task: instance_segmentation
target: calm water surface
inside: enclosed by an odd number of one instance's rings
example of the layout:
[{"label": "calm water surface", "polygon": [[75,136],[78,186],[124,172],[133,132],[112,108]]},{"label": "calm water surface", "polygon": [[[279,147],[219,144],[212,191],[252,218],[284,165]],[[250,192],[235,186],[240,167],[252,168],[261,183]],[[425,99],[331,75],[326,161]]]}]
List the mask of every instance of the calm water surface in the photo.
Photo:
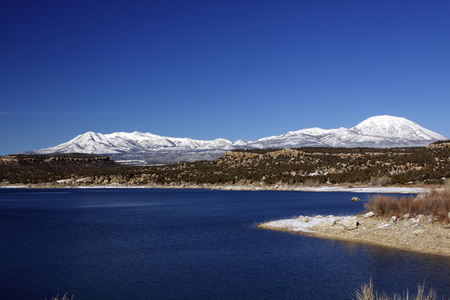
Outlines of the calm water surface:
[{"label": "calm water surface", "polygon": [[[355,290],[372,276],[376,288],[391,293],[409,290],[415,293],[417,284],[426,279],[426,286],[434,288],[440,296],[450,297],[450,260],[446,257],[420,254],[363,244],[319,239],[255,228],[255,223],[301,215],[329,214],[344,215],[362,212],[366,194],[305,192],[174,190],[140,189],[58,189],[54,190],[0,189],[0,287],[2,299],[42,299],[67,293],[78,299],[336,299],[351,299]],[[355,195],[364,200],[356,203],[348,201]]]}]

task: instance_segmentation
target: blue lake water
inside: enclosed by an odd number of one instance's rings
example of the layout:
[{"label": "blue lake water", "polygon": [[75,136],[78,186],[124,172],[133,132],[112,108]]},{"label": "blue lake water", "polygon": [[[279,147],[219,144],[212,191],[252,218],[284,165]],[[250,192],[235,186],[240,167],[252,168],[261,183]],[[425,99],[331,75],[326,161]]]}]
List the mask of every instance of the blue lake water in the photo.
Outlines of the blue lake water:
[{"label": "blue lake water", "polygon": [[[361,212],[368,195],[362,194],[322,192],[233,191],[133,189],[65,189],[45,190],[23,189],[0,189],[0,290],[2,299],[42,299],[67,293],[77,299],[308,299],[352,299],[355,290],[372,276],[375,288],[390,293],[417,292],[416,286],[426,278],[426,286],[434,288],[440,296],[450,298],[450,261],[447,257],[414,253],[370,245],[321,239],[255,228],[256,223],[301,215],[347,215]],[[364,201],[358,202],[348,201],[355,195]]]}]

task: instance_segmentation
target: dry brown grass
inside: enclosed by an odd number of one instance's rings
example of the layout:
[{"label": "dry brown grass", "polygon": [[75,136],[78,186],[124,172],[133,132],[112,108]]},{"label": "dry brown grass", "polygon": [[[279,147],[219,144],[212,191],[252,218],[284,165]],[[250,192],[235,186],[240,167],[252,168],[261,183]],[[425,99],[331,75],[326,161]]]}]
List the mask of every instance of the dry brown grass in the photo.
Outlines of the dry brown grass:
[{"label": "dry brown grass", "polygon": [[445,180],[444,178],[444,188],[445,188],[449,190],[450,190],[450,178],[446,178]]},{"label": "dry brown grass", "polygon": [[[57,297],[52,297],[51,300],[73,300],[74,298],[73,294],[70,298],[67,295],[67,293],[63,295],[62,298],[59,298],[59,295],[55,296]],[[44,299],[47,300],[47,298]]]},{"label": "dry brown grass", "polygon": [[370,180],[370,185],[375,186],[387,186],[392,184],[392,179],[389,177],[385,175],[384,176],[378,177],[371,177]]},{"label": "dry brown grass", "polygon": [[446,189],[441,191],[434,190],[428,194],[425,194],[415,198],[410,196],[405,196],[398,199],[394,196],[378,195],[373,196],[365,206],[366,212],[370,211],[374,212],[377,216],[391,217],[392,216],[402,217],[403,215],[408,214],[412,217],[420,215],[432,216],[434,221],[446,222],[450,222],[449,218],[450,206],[450,190]]},{"label": "dry brown grass", "polygon": [[437,299],[437,296],[433,289],[430,289],[428,293],[425,292],[425,283],[422,285],[418,284],[417,288],[418,290],[417,295],[410,295],[408,290],[403,295],[395,294],[391,297],[384,292],[379,292],[375,290],[374,291],[373,282],[371,278],[368,284],[366,283],[361,286],[361,290],[356,291],[354,299],[359,300],[433,300]]}]

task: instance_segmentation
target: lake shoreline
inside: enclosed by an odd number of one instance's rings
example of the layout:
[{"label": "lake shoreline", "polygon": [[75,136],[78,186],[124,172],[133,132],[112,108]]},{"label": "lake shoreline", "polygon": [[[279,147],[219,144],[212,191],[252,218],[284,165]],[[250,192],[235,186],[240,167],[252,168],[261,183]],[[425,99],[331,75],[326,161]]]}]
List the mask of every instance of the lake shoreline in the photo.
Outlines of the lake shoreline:
[{"label": "lake shoreline", "polygon": [[413,218],[398,219],[394,218],[392,219],[377,217],[366,217],[362,215],[341,217],[327,216],[305,217],[301,216],[297,218],[274,221],[257,224],[258,228],[298,234],[319,238],[355,242],[359,243],[370,244],[402,250],[437,255],[450,256],[450,229],[449,225],[433,221],[424,216]]},{"label": "lake shoreline", "polygon": [[[405,226],[405,220],[392,221],[388,219],[378,218],[364,218],[360,215],[347,217],[340,217],[328,216],[327,219],[334,218],[339,222],[339,218],[354,218],[359,223],[358,227],[352,230],[347,230],[337,226],[333,228],[315,228],[304,230],[303,225],[295,224],[296,219],[283,220],[261,223],[256,226],[260,228],[305,235],[312,237],[371,244],[404,250],[439,255],[450,256],[450,228],[444,228],[444,224],[439,224],[415,220],[408,220],[416,223],[409,226]],[[97,185],[47,183],[45,184],[36,184],[16,185],[4,184],[0,185],[0,189],[27,188],[47,189],[64,188],[70,188],[83,189],[87,188],[112,189],[116,188],[131,189],[141,188],[148,189],[195,189],[237,191],[288,191],[311,192],[331,192],[412,194],[427,193],[433,189],[444,188],[440,186],[392,186],[378,187],[363,185],[337,185],[303,186],[281,185],[266,186],[262,185],[245,185],[189,184],[147,185],[121,185],[117,184]]]},{"label": "lake shoreline", "polygon": [[399,185],[391,186],[346,185],[336,185],[328,184],[316,186],[288,185],[263,185],[259,184],[253,185],[231,185],[209,184],[172,184],[136,185],[120,184],[94,185],[74,184],[71,182],[61,182],[59,183],[27,184],[0,184],[0,188],[31,188],[44,189],[67,188],[139,188],[162,189],[201,189],[214,190],[237,191],[289,191],[312,192],[341,192],[364,193],[387,193],[416,194],[426,192],[438,188],[442,188],[442,186],[420,186],[416,185],[410,186]]}]

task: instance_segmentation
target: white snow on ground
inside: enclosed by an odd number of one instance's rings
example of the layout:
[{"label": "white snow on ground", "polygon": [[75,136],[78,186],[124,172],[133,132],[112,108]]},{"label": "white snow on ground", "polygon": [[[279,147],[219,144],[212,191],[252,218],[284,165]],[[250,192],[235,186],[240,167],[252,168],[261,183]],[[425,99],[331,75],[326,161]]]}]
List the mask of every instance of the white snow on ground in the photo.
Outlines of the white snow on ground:
[{"label": "white snow on ground", "polygon": [[[319,192],[341,192],[364,193],[392,193],[417,194],[430,191],[428,188],[412,187],[360,187],[352,188],[336,186],[321,186],[317,187],[282,187],[275,190],[282,191],[296,191]],[[224,190],[245,190],[254,191],[273,190],[269,187],[260,187],[240,185],[225,185],[221,186],[213,185],[207,187],[203,186],[163,186],[165,185],[157,186],[152,185],[150,186],[127,186],[114,183],[109,185],[87,186],[72,186],[75,188],[174,188],[185,189],[190,188]],[[28,188],[28,186],[20,185],[9,185],[1,186],[1,188]],[[63,179],[56,182],[60,184],[70,183],[74,179]]]},{"label": "white snow on ground", "polygon": [[56,183],[60,184],[69,183],[70,183],[74,180],[72,179],[64,179],[60,180],[57,180]]},{"label": "white snow on ground", "polygon": [[271,229],[288,230],[294,232],[312,232],[314,227],[323,224],[329,223],[335,221],[340,223],[347,220],[356,219],[356,216],[352,216],[338,217],[331,215],[325,217],[319,216],[309,218],[308,222],[301,221],[297,218],[293,219],[287,219],[268,222],[264,223],[264,227],[267,227]]},{"label": "white snow on ground", "polygon": [[[400,193],[413,194],[425,192],[429,190],[428,188],[414,187],[356,187],[352,188],[350,187],[332,186],[326,185],[325,186],[313,187],[281,187],[277,190],[296,191],[321,192],[343,192],[366,193]],[[265,188],[264,186],[259,187],[240,185],[224,185],[214,187],[214,189],[229,190],[270,190],[270,187]]]},{"label": "white snow on ground", "polygon": [[386,223],[384,224],[379,226],[376,228],[381,229],[390,226],[388,225],[390,224]]},{"label": "white snow on ground", "polygon": [[20,185],[10,185],[6,186],[0,186],[0,188],[26,188],[26,186]]},{"label": "white snow on ground", "polygon": [[294,189],[300,191],[304,191],[327,192],[344,192],[365,193],[419,193],[427,191],[429,189],[417,187],[365,187],[353,188],[334,186],[322,186],[320,187],[302,187]]}]

